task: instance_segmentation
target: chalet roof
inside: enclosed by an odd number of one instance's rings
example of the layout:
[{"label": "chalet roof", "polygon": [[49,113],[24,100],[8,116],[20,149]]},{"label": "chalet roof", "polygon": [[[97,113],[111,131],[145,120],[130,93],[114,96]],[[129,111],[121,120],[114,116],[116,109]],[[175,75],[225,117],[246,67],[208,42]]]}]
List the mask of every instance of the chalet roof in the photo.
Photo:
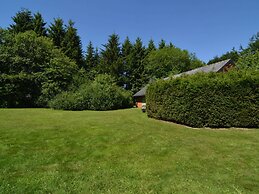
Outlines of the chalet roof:
[{"label": "chalet roof", "polygon": [[138,97],[145,96],[146,90],[148,86],[147,84],[145,87],[144,87],[139,91],[135,94],[134,93],[133,97]]},{"label": "chalet roof", "polygon": [[[227,59],[227,60],[222,61],[208,65],[201,67],[185,72],[178,74],[177,74],[171,77],[175,78],[185,75],[191,75],[195,74],[199,72],[209,73],[210,72],[219,72],[223,67],[232,62],[231,59]],[[148,86],[147,84],[145,87],[144,87],[139,91],[135,94],[132,96],[137,97],[145,96],[146,90]],[[170,78],[170,77],[167,77],[163,79],[166,80]]]},{"label": "chalet roof", "polygon": [[[199,72],[209,73],[210,72],[219,72],[223,67],[231,62],[231,59],[227,59],[227,60],[222,61],[208,65],[198,68],[185,72],[178,74],[174,75],[173,78],[179,77],[183,75],[191,75],[195,74]],[[168,78],[165,78],[166,81],[169,77],[166,77]]]}]

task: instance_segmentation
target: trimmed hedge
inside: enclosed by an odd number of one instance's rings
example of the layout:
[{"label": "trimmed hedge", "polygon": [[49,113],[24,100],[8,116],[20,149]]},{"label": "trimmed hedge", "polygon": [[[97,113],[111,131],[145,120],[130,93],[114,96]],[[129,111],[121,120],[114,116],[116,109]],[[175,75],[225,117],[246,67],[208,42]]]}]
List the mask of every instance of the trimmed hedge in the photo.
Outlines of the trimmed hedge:
[{"label": "trimmed hedge", "polygon": [[221,127],[238,127],[255,128],[259,127],[259,71],[233,71],[226,73],[219,73],[199,74],[172,79],[166,81],[162,80],[155,82],[148,87],[146,96],[147,108],[147,112],[148,116],[158,119],[172,121],[194,127],[210,127],[214,128]]}]

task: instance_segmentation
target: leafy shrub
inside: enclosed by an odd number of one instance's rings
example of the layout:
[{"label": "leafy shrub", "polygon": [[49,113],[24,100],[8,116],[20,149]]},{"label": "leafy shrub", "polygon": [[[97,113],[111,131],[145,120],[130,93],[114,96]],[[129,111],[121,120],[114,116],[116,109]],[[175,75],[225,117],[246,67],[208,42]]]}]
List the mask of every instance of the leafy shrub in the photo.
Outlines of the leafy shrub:
[{"label": "leafy shrub", "polygon": [[35,76],[26,74],[24,73],[20,73],[15,75],[11,75],[1,74],[0,77],[0,107],[33,107],[34,105],[33,101],[34,102],[37,98],[39,94],[39,90],[40,90],[36,83],[36,79]]},{"label": "leafy shrub", "polygon": [[259,71],[233,71],[224,74],[220,73],[199,74],[172,79],[166,81],[162,80],[152,84],[148,87],[146,96],[147,106],[147,113],[149,117],[153,117],[159,119],[172,121],[194,127],[259,127]]},{"label": "leafy shrub", "polygon": [[72,110],[112,110],[122,108],[127,108],[132,105],[131,98],[131,93],[117,86],[114,81],[110,76],[106,75],[99,75],[93,82],[89,83],[82,84],[78,90],[74,91],[64,92],[56,96],[49,104],[50,107],[55,109]]}]

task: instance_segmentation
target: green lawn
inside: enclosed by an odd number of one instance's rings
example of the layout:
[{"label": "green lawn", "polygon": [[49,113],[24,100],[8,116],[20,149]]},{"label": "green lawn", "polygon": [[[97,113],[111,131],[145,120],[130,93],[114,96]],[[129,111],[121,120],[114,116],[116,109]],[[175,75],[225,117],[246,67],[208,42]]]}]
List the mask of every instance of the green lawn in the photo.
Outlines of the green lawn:
[{"label": "green lawn", "polygon": [[259,193],[259,130],[239,130],[235,129],[225,130],[193,129],[178,125],[150,119],[138,109],[133,109],[101,112],[87,111],[78,112],[64,111],[56,111],[48,109],[0,109],[0,193],[122,193],[251,193]]}]

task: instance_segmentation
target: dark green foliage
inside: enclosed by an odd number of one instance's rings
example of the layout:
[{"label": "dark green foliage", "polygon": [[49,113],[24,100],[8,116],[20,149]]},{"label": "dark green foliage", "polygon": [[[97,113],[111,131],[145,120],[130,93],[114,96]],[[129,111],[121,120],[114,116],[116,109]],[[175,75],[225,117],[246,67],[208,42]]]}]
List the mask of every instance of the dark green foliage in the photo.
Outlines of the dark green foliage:
[{"label": "dark green foliage", "polygon": [[72,76],[77,70],[76,65],[67,58],[60,50],[56,49],[52,43],[52,41],[45,37],[39,37],[34,31],[28,31],[26,32],[15,35],[9,34],[4,35],[4,43],[0,45],[0,54],[1,80],[0,84],[1,92],[1,106],[13,107],[18,106],[46,106],[46,104],[52,97],[66,89],[71,82]]},{"label": "dark green foliage", "polygon": [[76,62],[76,63],[80,68],[83,67],[83,63],[82,47],[80,38],[77,33],[77,29],[75,28],[74,27],[74,22],[70,20],[68,26],[66,26],[65,33],[64,37],[61,43],[62,49],[62,50],[68,57]]},{"label": "dark green foliage", "polygon": [[86,70],[90,71],[96,66],[95,53],[94,48],[91,41],[90,41],[87,47],[86,56]]},{"label": "dark green foliage", "polygon": [[49,103],[50,107],[55,109],[72,110],[111,110],[130,107],[132,105],[131,100],[131,93],[130,93],[116,85],[112,77],[107,75],[98,75],[93,82],[89,83],[89,82],[81,85],[77,91],[64,92],[58,95]]},{"label": "dark green foliage", "polygon": [[133,52],[133,46],[128,37],[127,36],[123,44],[122,45],[122,54],[123,66],[123,70],[122,81],[125,85],[124,84],[125,89],[130,89],[130,77],[132,63],[133,55],[132,50]]},{"label": "dark green foliage", "polygon": [[152,84],[148,88],[146,96],[147,104],[147,110],[148,116],[159,119],[172,121],[194,127],[259,127],[259,71],[233,71],[225,74],[221,73],[199,74],[173,79],[166,81],[162,80]]},{"label": "dark green foliage", "polygon": [[16,14],[12,19],[14,23],[15,24],[11,24],[9,30],[15,33],[24,32],[35,29],[34,28],[32,12],[27,9],[23,9],[17,13]]},{"label": "dark green foliage", "polygon": [[158,47],[160,48],[158,49],[162,49],[166,47],[166,43],[165,40],[161,39],[161,40]]},{"label": "dark green foliage", "polygon": [[239,59],[237,63],[237,66],[241,69],[248,69],[257,70],[258,72],[259,68],[259,50],[255,51],[251,52],[253,53],[243,53]]},{"label": "dark green foliage", "polygon": [[35,83],[36,77],[35,75],[29,75],[24,73],[20,73],[15,75],[11,75],[1,74],[0,77],[0,107],[31,107],[35,106],[34,102],[36,101],[39,94],[40,93],[39,88],[36,82]]},{"label": "dark green foliage", "polygon": [[146,50],[146,54],[148,54],[152,51],[156,50],[156,47],[154,41],[151,39],[148,44],[148,46]]},{"label": "dark green foliage", "polygon": [[101,60],[98,72],[108,74],[114,77],[119,86],[120,84],[121,86],[121,79],[120,81],[121,76],[123,73],[122,63],[121,54],[121,50],[120,46],[119,37],[117,34],[113,34],[109,36],[108,43],[104,45],[104,50],[102,50],[101,55]]},{"label": "dark green foliage", "polygon": [[221,56],[220,57],[216,56],[206,64],[209,64],[207,65],[211,64],[221,61],[225,60],[230,59],[234,62],[236,63],[238,60],[240,56],[239,52],[237,51],[233,48],[232,51],[226,53]]},{"label": "dark green foliage", "polygon": [[189,53],[188,51],[179,49],[180,48],[172,47],[165,47],[165,48],[154,51],[151,52],[145,59],[145,71],[147,75],[152,78],[153,77],[158,78],[167,77],[171,74],[175,74],[187,71],[204,65],[204,64],[195,57],[195,55]]},{"label": "dark green foliage", "polygon": [[66,32],[65,33],[64,23],[62,19],[60,18],[56,18],[58,19],[54,19],[54,23],[51,23],[51,24],[48,30],[49,34],[48,33],[49,37],[53,40],[55,46],[58,46],[56,47],[61,48],[61,45],[64,39]]},{"label": "dark green foliage", "polygon": [[248,48],[249,51],[253,53],[259,50],[259,31],[257,34],[252,36],[249,43]]},{"label": "dark green foliage", "polygon": [[144,73],[144,59],[146,55],[145,51],[145,47],[144,47],[141,39],[139,38],[137,38],[134,45],[133,46],[132,53],[132,57],[130,67],[128,72],[129,78],[129,84],[128,88],[134,93],[136,92],[147,83],[147,80]]},{"label": "dark green foliage", "polygon": [[45,23],[43,18],[41,14],[38,11],[35,15],[34,13],[33,24],[33,30],[40,36],[45,36],[47,35],[47,31],[45,27],[46,23]]}]

